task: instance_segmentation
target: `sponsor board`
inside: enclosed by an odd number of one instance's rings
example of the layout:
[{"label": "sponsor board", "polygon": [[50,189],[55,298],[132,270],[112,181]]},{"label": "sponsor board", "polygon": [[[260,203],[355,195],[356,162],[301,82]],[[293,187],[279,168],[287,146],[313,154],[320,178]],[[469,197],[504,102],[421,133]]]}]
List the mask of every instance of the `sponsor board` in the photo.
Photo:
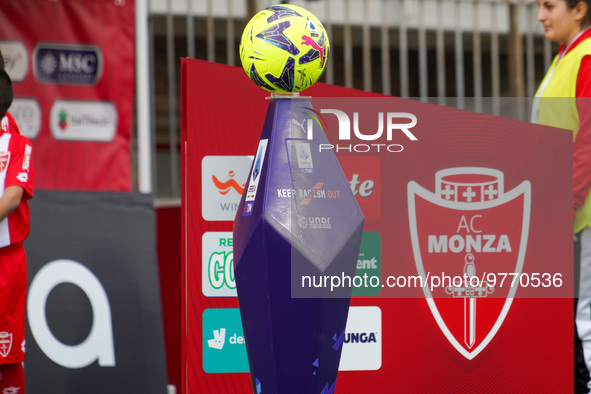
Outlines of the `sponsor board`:
[{"label": "sponsor board", "polygon": [[14,98],[9,111],[14,118],[22,135],[27,137],[32,140],[36,138],[39,133],[41,126],[41,111],[37,100],[30,98]]},{"label": "sponsor board", "polygon": [[204,309],[203,314],[203,368],[205,372],[212,373],[249,372],[249,368],[239,308],[227,308],[225,309]]},{"label": "sponsor board", "polygon": [[377,306],[350,307],[345,332],[344,342],[339,367],[339,371],[354,371],[377,370],[381,368],[382,362],[382,310]]},{"label": "sponsor board", "polygon": [[33,56],[34,72],[37,79],[40,83],[61,84],[86,85],[95,85],[100,79],[102,75],[103,62],[102,53],[98,46],[90,45],[69,44],[59,43],[38,43],[34,50]]},{"label": "sponsor board", "polygon": [[[239,309],[235,308],[212,309],[204,309],[203,316],[203,368],[206,373],[250,372]],[[380,369],[382,361],[382,316],[381,309],[375,306],[350,307],[344,336],[333,340],[343,340],[343,347],[339,370],[344,371],[353,371],[376,370]]]},{"label": "sponsor board", "polygon": [[[363,232],[355,275],[358,277],[376,277],[381,278],[381,238],[379,233],[375,232]],[[363,287],[353,287],[353,295],[378,295],[381,290],[381,286],[373,287],[368,285]],[[363,281],[363,283],[367,283],[367,281]]]},{"label": "sponsor board", "polygon": [[232,232],[205,232],[202,237],[202,290],[204,295],[208,297],[236,297],[237,295],[233,264],[233,236]]},{"label": "sponsor board", "polygon": [[58,140],[107,142],[112,141],[116,134],[118,122],[118,115],[117,110],[114,104],[110,102],[90,101],[56,100],[52,106],[50,113],[50,129],[54,138]]},{"label": "sponsor board", "polygon": [[355,196],[358,203],[364,214],[366,220],[376,220],[380,218],[381,214],[381,163],[379,157],[375,156],[360,157],[358,156],[339,156],[339,162],[349,182],[352,191]]},{"label": "sponsor board", "polygon": [[205,156],[202,161],[201,165],[202,177],[202,218],[208,221],[233,221],[243,192],[250,173],[250,169],[253,160],[251,156]]},{"label": "sponsor board", "polygon": [[24,43],[20,41],[0,41],[0,47],[5,64],[5,69],[13,82],[21,82],[26,78],[28,71],[29,57]]}]

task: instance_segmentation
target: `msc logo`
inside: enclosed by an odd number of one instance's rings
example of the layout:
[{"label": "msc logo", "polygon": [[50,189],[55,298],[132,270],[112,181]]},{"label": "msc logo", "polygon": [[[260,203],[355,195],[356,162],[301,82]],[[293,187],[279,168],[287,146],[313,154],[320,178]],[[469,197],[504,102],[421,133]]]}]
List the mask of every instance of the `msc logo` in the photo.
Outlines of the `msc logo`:
[{"label": "msc logo", "polygon": [[237,297],[233,266],[233,236],[232,232],[205,232],[202,237],[202,290],[204,295],[208,297]]},{"label": "msc logo", "polygon": [[97,83],[101,76],[102,70],[102,54],[99,47],[86,45],[53,44],[45,43],[40,43],[35,47],[33,55],[34,72],[38,81],[43,83],[62,84],[93,85]]}]

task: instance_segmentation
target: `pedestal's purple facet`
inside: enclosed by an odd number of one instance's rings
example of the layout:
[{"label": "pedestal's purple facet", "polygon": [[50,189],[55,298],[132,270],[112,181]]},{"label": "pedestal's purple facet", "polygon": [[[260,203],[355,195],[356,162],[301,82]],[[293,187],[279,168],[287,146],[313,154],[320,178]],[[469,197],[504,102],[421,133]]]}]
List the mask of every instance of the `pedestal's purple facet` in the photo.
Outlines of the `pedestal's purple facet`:
[{"label": "pedestal's purple facet", "polygon": [[331,289],[331,281],[324,281],[325,277],[354,278],[363,227],[363,215],[332,150],[320,150],[321,144],[329,144],[317,115],[307,99],[273,99],[270,104],[251,172],[234,224],[234,270],[254,393],[334,393],[352,288],[351,284]]}]

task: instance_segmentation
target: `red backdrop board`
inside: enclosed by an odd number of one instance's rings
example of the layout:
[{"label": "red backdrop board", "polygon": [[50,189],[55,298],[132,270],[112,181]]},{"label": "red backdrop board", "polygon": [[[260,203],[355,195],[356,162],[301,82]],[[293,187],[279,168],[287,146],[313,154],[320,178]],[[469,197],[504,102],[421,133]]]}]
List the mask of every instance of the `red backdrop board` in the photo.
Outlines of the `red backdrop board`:
[{"label": "red backdrop board", "polygon": [[0,46],[6,61],[7,70],[13,81],[15,99],[9,111],[16,119],[22,133],[28,136],[33,142],[36,171],[36,187],[48,189],[131,191],[130,146],[134,75],[134,0],[119,1],[105,0],[92,1],[74,0],[59,1],[31,0],[26,1],[3,1],[0,10]]},{"label": "red backdrop board", "polygon": [[[389,98],[368,98],[345,102],[325,97],[367,97],[376,95],[318,83],[302,94],[313,96],[312,104],[333,145],[370,144],[360,140],[339,140],[337,117],[320,109],[337,108],[346,111],[353,123],[353,111],[365,114],[369,111],[415,113],[419,121],[414,131],[419,141],[411,141],[400,133],[384,144],[401,144],[404,152],[384,154],[341,151],[340,161],[367,219],[357,269],[377,277],[419,275],[417,261],[423,249],[421,242],[414,245],[409,202],[417,184],[426,190],[419,195],[429,197],[441,185],[474,181],[473,176],[457,181],[470,168],[493,168],[504,175],[504,190],[493,181],[496,192],[505,191],[509,201],[525,202],[517,187],[525,180],[531,183],[531,215],[528,226],[541,230],[551,222],[556,233],[552,241],[544,231],[534,231],[520,240],[528,242],[522,272],[532,275],[534,268],[557,269],[558,265],[539,266],[537,260],[547,252],[565,262],[559,267],[564,276],[564,287],[552,293],[526,293],[520,289],[493,335],[485,340],[480,337],[466,349],[455,345],[438,321],[421,288],[368,290],[353,293],[370,297],[353,297],[336,391],[340,393],[570,391],[572,386],[572,299],[566,298],[570,293],[572,259],[569,210],[571,138],[566,132],[411,101]],[[255,152],[268,105],[267,94],[249,81],[242,69],[188,59],[182,61],[182,117],[183,159],[182,167],[183,269],[183,393],[250,392],[251,388],[232,279],[224,268],[231,263],[232,221],[250,166],[249,156]],[[446,234],[464,228],[498,233],[499,214],[473,211],[476,218],[467,227],[437,228],[429,234]],[[465,118],[477,126],[479,121],[486,125],[482,130],[441,126]],[[478,299],[479,304],[500,313],[494,305],[507,299],[499,290],[488,304]],[[463,321],[443,316],[453,337],[462,327]],[[437,202],[450,212],[488,208],[491,203],[468,208],[464,205],[450,206]],[[376,131],[375,119],[358,127],[366,136]],[[514,238],[524,233],[515,230],[506,234],[515,250],[519,250]],[[438,183],[435,176],[441,170],[463,168],[447,175]],[[462,315],[463,304],[450,306],[452,316]],[[488,225],[478,219],[492,217],[498,222]],[[419,210],[416,218],[420,221],[429,212]],[[457,255],[448,254],[446,264],[452,264]],[[477,264],[489,257],[477,252]],[[487,321],[476,323],[494,326],[494,316]],[[521,154],[533,160],[513,160]],[[557,182],[545,184],[545,175]],[[452,217],[460,224],[462,215]]]}]

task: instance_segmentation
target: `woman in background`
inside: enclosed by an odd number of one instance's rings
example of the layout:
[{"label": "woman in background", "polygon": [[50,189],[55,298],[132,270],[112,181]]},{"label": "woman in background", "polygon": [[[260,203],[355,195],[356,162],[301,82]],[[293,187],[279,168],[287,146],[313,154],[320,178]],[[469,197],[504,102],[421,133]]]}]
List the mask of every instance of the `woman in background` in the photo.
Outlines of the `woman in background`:
[{"label": "woman in background", "polygon": [[573,130],[573,176],[573,192],[574,246],[575,288],[575,322],[575,393],[588,393],[591,387],[590,373],[591,369],[591,196],[589,192],[591,183],[591,0],[539,0],[538,20],[544,25],[545,38],[553,42],[560,43],[559,51],[536,93],[532,113],[532,121],[541,124]]}]

